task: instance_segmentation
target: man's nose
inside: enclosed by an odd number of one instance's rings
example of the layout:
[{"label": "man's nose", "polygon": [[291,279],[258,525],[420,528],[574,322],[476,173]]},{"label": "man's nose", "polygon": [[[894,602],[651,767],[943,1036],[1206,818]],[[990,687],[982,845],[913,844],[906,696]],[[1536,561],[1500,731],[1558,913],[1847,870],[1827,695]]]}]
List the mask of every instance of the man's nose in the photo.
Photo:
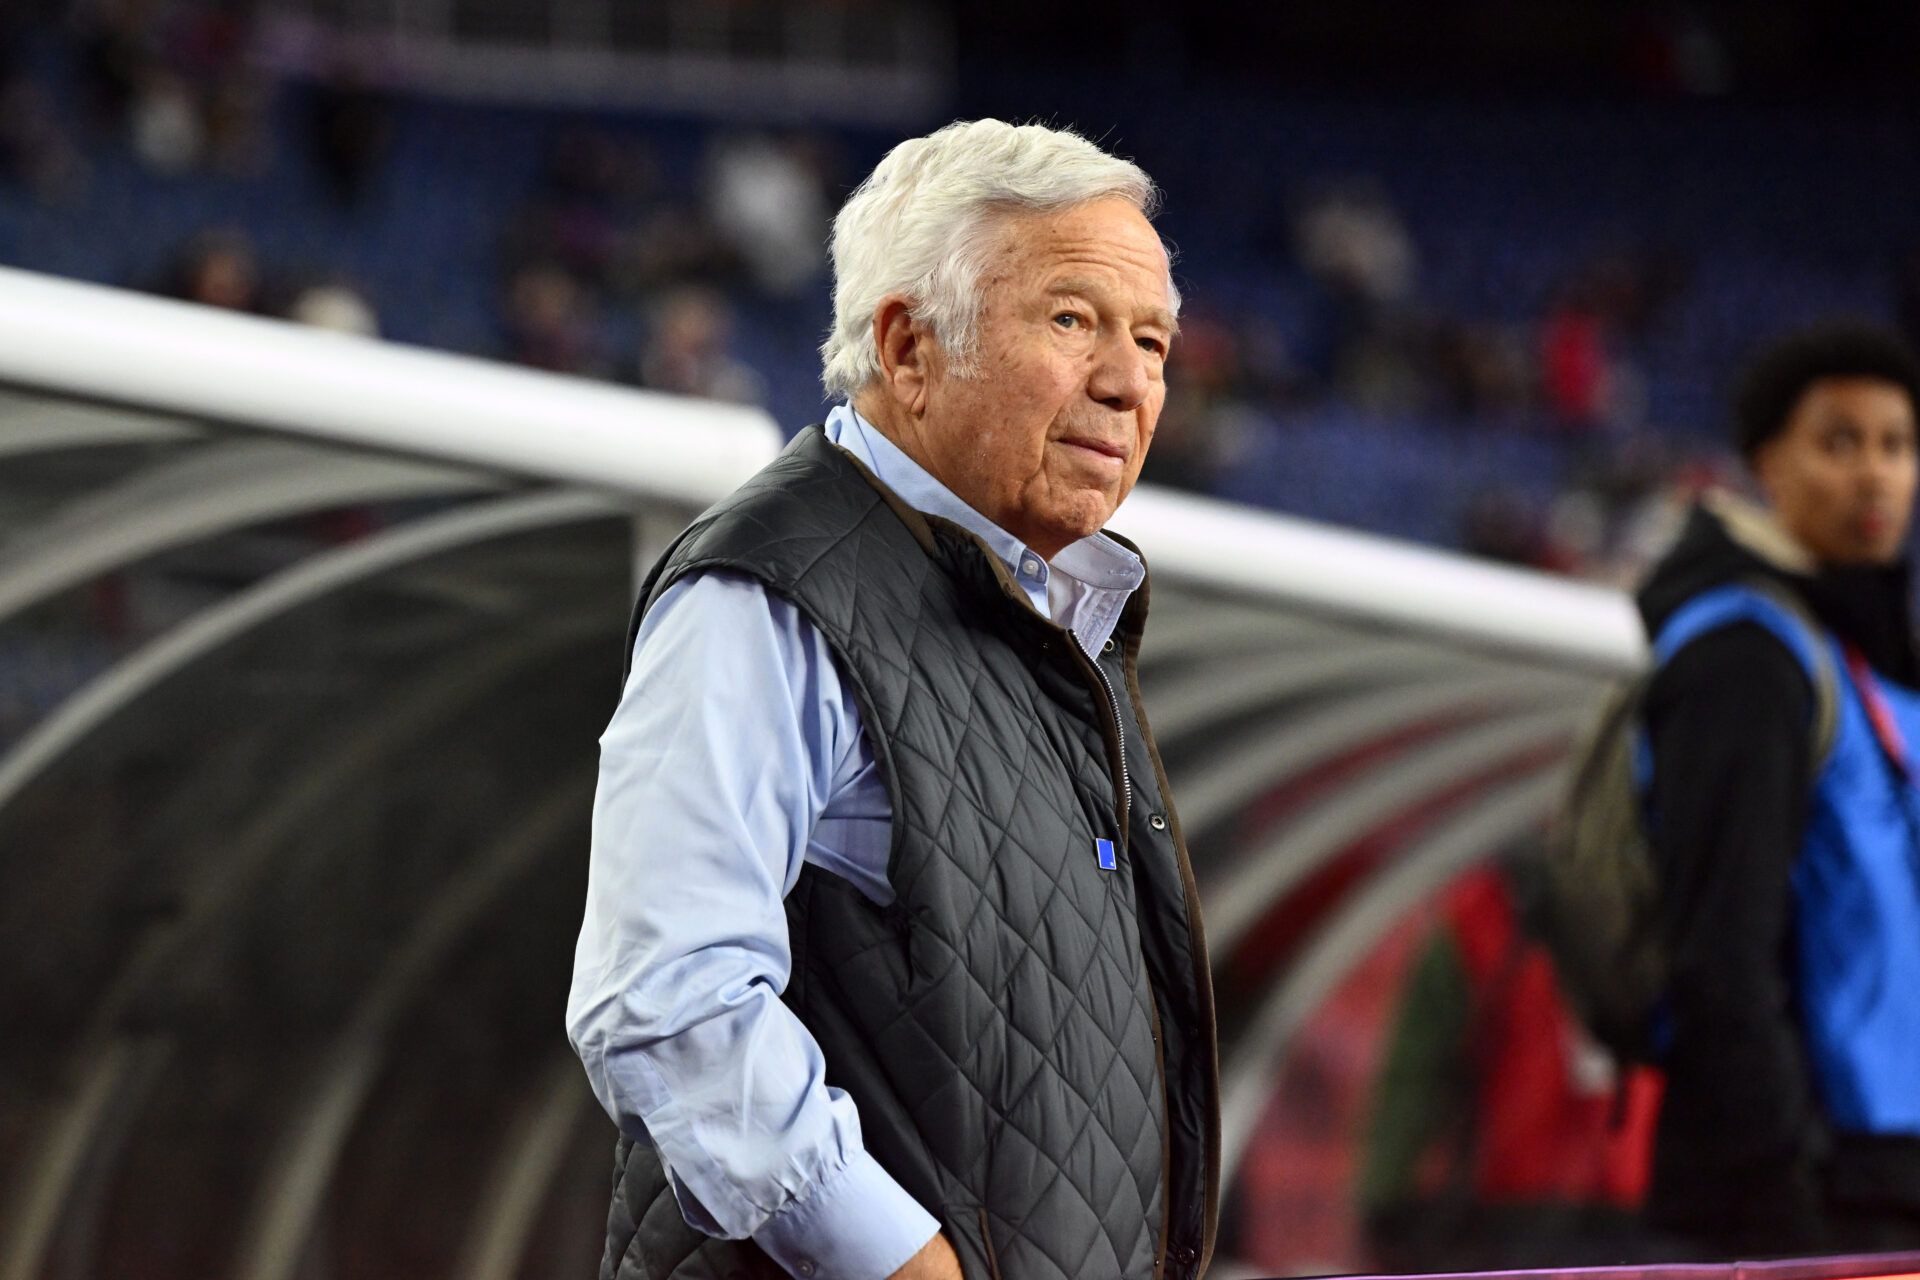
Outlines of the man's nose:
[{"label": "man's nose", "polygon": [[1088,384],[1089,395],[1107,407],[1124,412],[1137,408],[1149,396],[1151,385],[1147,355],[1130,334],[1120,334],[1102,344]]}]

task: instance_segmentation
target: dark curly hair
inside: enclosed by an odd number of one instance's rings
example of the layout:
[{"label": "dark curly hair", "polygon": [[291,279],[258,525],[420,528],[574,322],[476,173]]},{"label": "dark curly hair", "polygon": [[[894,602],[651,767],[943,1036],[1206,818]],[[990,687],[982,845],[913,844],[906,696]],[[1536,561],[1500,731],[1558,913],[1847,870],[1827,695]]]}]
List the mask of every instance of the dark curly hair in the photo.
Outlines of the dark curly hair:
[{"label": "dark curly hair", "polygon": [[1920,410],[1920,363],[1905,342],[1892,331],[1866,322],[1833,322],[1797,331],[1765,348],[1741,377],[1735,399],[1735,439],[1742,456],[1750,460],[1760,448],[1783,432],[1803,396],[1814,383],[1825,378],[1854,377],[1885,381],[1902,387],[1915,407]]}]

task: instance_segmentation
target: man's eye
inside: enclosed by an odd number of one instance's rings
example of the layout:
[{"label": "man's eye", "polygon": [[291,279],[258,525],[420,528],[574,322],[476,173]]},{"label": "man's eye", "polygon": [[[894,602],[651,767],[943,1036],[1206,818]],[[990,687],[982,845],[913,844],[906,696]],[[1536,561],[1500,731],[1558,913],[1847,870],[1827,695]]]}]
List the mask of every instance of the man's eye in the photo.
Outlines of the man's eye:
[{"label": "man's eye", "polygon": [[1079,315],[1069,312],[1057,314],[1054,318],[1055,323],[1067,328],[1080,327],[1081,321]]},{"label": "man's eye", "polygon": [[1155,355],[1164,355],[1165,347],[1157,338],[1141,338],[1136,341],[1142,350]]}]

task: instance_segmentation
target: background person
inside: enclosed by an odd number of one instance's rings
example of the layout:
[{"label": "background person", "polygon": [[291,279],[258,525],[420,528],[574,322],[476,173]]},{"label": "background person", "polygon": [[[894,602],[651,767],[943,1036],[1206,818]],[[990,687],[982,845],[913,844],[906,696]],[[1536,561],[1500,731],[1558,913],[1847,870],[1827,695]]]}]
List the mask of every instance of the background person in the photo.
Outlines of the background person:
[{"label": "background person", "polygon": [[[1662,878],[1662,923],[1672,958],[1668,1089],[1659,1125],[1648,1211],[1652,1225],[1716,1256],[1920,1246],[1920,847],[1901,741],[1920,741],[1920,677],[1911,626],[1907,535],[1915,491],[1915,406],[1920,373],[1899,340],[1873,329],[1831,328],[1797,334],[1768,351],[1751,370],[1737,399],[1739,444],[1766,501],[1758,508],[1718,494],[1704,503],[1638,596],[1648,632],[1669,648],[1686,628],[1699,634],[1666,656],[1644,704],[1653,762],[1649,828]],[[1784,592],[1813,616],[1838,668],[1838,732],[1826,761],[1814,760],[1814,657],[1793,620],[1765,592]]]}]

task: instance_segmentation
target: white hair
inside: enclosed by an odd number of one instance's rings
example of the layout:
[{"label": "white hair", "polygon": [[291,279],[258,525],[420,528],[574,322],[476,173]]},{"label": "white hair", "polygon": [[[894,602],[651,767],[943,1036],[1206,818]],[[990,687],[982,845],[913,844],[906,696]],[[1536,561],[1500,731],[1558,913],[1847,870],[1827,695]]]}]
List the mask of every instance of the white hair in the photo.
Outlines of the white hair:
[{"label": "white hair", "polygon": [[[971,375],[981,303],[980,283],[991,247],[990,222],[1005,212],[1052,212],[1103,198],[1124,198],[1149,219],[1157,212],[1159,192],[1139,166],[1109,154],[1070,130],[984,119],[958,123],[896,145],[844,203],[833,225],[834,319],[821,350],[824,386],[830,397],[853,396],[882,372],[873,335],[873,315],[884,297],[896,293],[912,300],[914,315],[929,325],[959,377]],[[1180,298],[1169,279],[1170,303],[1177,316]]]}]

